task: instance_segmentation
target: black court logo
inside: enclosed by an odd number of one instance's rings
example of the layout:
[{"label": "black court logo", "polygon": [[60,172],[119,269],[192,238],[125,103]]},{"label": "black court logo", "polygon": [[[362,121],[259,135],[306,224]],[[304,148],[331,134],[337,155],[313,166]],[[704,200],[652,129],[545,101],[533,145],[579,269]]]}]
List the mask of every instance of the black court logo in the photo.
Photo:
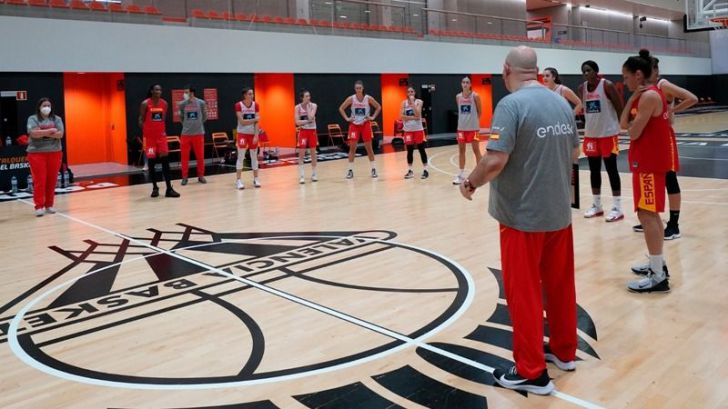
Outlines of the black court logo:
[{"label": "black court logo", "polygon": [[[377,374],[362,374],[395,394],[429,408],[439,395],[460,408],[487,407],[487,397],[450,386],[452,376],[489,386],[496,385],[487,368],[511,366],[512,334],[500,270],[488,269],[501,290],[491,317],[451,342],[427,342],[430,337],[457,320],[473,301],[474,287],[471,275],[454,261],[426,249],[396,242],[396,233],[388,231],[283,232],[268,233],[222,233],[182,224],[171,230],[150,229],[147,236],[104,242],[87,240],[75,249],[50,248],[70,261],[67,265],[0,308],[0,342],[7,342],[15,354],[28,365],[61,378],[98,385],[130,388],[187,390],[258,384],[329,372],[380,359],[412,347],[419,361]],[[316,408],[340,395],[372,403],[373,407],[394,407],[390,401],[360,382],[342,385],[333,376],[331,388],[293,397],[306,406]],[[579,346],[581,356],[599,358],[590,343],[598,338],[594,324],[585,310],[578,306]],[[447,381],[422,370],[423,365],[450,374]],[[273,401],[250,403],[255,407],[277,408]],[[142,354],[143,359],[119,360],[119,356]]]}]

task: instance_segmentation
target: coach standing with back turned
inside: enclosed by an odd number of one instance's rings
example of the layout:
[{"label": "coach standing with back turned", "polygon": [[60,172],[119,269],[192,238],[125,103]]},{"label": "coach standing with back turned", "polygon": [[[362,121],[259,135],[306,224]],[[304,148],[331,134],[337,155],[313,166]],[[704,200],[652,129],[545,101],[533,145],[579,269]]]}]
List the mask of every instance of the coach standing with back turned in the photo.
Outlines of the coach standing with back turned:
[{"label": "coach standing with back turned", "polygon": [[[532,48],[521,46],[510,50],[504,65],[503,76],[506,87],[511,93],[499,102],[493,116],[492,134],[487,146],[487,153],[460,187],[463,197],[470,199],[477,188],[491,181],[489,212],[500,224],[500,242],[503,274],[507,303],[513,325],[513,350],[515,366],[505,370],[497,368],[493,374],[496,382],[506,388],[547,395],[555,389],[546,369],[546,359],[564,370],[573,370],[577,343],[573,244],[570,189],[572,163],[579,155],[579,142],[573,114],[567,102],[538,82],[537,56]],[[543,344],[543,300],[545,296],[550,339],[548,346]]]}]

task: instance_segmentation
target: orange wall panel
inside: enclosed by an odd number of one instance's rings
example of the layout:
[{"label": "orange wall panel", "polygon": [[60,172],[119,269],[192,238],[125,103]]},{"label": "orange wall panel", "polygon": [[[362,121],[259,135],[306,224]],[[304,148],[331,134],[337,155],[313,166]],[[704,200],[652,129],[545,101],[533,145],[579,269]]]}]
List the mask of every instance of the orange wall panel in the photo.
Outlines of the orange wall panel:
[{"label": "orange wall panel", "polygon": [[381,124],[384,135],[393,135],[394,131],[394,121],[400,118],[400,111],[401,103],[407,96],[407,85],[400,85],[400,79],[408,80],[408,74],[381,74],[382,116],[382,122]]},{"label": "orange wall panel", "polygon": [[279,73],[277,74],[255,74],[254,83],[255,100],[260,104],[260,125],[266,132],[269,138],[271,146],[290,147],[295,147],[295,133],[294,110],[296,103],[294,87],[294,77],[292,73]]},{"label": "orange wall panel", "polygon": [[[471,74],[471,81],[473,90],[479,94],[481,99],[481,105],[482,113],[480,119],[480,126],[484,128],[488,128],[491,126],[493,110],[492,85],[489,81],[493,79],[491,74]],[[486,84],[483,84],[484,80],[488,80]]]},{"label": "orange wall panel", "polygon": [[125,104],[125,91],[116,89],[116,81],[123,78],[123,74],[88,73],[90,74],[64,73],[64,90],[67,155],[69,165],[108,162],[127,164]]}]

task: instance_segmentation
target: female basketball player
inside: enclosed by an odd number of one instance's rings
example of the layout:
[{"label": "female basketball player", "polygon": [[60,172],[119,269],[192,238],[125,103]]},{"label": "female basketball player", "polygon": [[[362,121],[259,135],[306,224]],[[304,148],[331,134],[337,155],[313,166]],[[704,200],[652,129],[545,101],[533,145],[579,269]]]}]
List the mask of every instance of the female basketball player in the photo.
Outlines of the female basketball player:
[{"label": "female basketball player", "polygon": [[[681,193],[677,177],[677,171],[679,171],[679,158],[674,130],[671,128],[671,137],[673,157],[672,169],[666,173],[666,186],[668,195],[669,209],[669,219],[664,232],[664,240],[672,240],[681,237],[679,226],[679,220],[681,204]],[[681,112],[693,106],[698,102],[698,98],[691,92],[668,81],[669,80],[659,78],[659,59],[653,56],[653,73],[648,83],[655,84],[664,94],[669,106],[671,118],[671,122],[674,113]],[[637,232],[644,231],[641,225],[637,225],[632,228]],[[680,100],[680,103],[675,104],[676,100]]]},{"label": "female basketball player", "polygon": [[297,146],[299,150],[299,171],[300,175],[299,184],[305,184],[304,161],[305,150],[308,148],[310,153],[312,170],[311,182],[315,182],[318,180],[316,171],[317,159],[316,147],[318,146],[318,142],[316,120],[317,104],[311,102],[311,96],[309,91],[302,89],[299,94],[301,101],[294,109],[294,118],[296,125],[299,129],[298,135]]},{"label": "female basketball player", "polygon": [[471,78],[465,76],[461,82],[462,92],[456,95],[456,102],[458,109],[458,118],[457,137],[459,157],[459,172],[452,182],[455,185],[460,185],[464,179],[464,175],[466,159],[466,144],[470,144],[476,159],[476,166],[482,157],[479,145],[480,116],[482,111],[480,96],[472,90]]},{"label": "female basketball player", "polygon": [[621,115],[621,126],[628,130],[630,139],[629,162],[633,178],[634,206],[643,227],[649,256],[649,268],[644,272],[645,278],[627,283],[628,289],[633,292],[669,292],[668,272],[663,255],[664,234],[660,212],[664,211],[665,193],[665,174],[671,169],[673,158],[670,134],[670,119],[668,106],[663,94],[656,85],[650,85],[648,81],[652,73],[653,62],[647,50],[641,50],[639,56],[630,57],[623,65],[624,82],[633,94],[627,102],[627,108]]},{"label": "female basketball player", "polygon": [[235,104],[235,110],[238,122],[237,129],[237,144],[238,152],[236,166],[236,186],[239,190],[244,189],[244,184],[241,179],[244,159],[246,151],[250,151],[251,165],[254,177],[253,184],[255,188],[260,188],[261,186],[258,176],[259,169],[258,158],[258,153],[259,125],[260,117],[259,113],[260,107],[254,100],[254,92],[252,88],[247,87],[242,90],[242,100]]},{"label": "female basketball player", "polygon": [[151,197],[159,197],[159,190],[157,185],[155,164],[161,163],[162,167],[162,172],[166,185],[165,197],[180,197],[180,194],[175,191],[172,187],[168,154],[168,145],[166,131],[166,117],[168,109],[168,105],[166,101],[161,98],[162,93],[162,89],[161,85],[154,85],[149,89],[148,98],[143,101],[140,106],[140,113],[138,119],[138,123],[143,132],[145,151],[148,161],[148,167],[153,186]]},{"label": "female basketball player", "polygon": [[422,113],[423,101],[416,98],[416,92],[413,86],[409,86],[407,90],[408,98],[401,103],[401,116],[403,123],[404,138],[407,149],[407,158],[408,170],[404,178],[409,179],[413,178],[414,174],[412,170],[414,151],[417,146],[424,169],[420,179],[427,179],[429,176],[427,155],[425,149],[425,134],[422,122]]},{"label": "female basketball player", "polygon": [[[368,95],[364,94],[364,86],[362,81],[358,80],[354,84],[355,94],[346,98],[339,108],[340,115],[349,123],[348,135],[349,151],[348,161],[349,165],[346,177],[348,179],[353,179],[353,164],[358,142],[360,138],[363,140],[370,163],[371,167],[371,178],[378,178],[376,168],[375,159],[372,146],[373,135],[371,125],[371,121],[375,120],[381,110],[381,106],[375,99]],[[347,115],[345,110],[351,106],[351,115]],[[375,113],[371,115],[371,107],[374,107]]]},{"label": "female basketball player", "polygon": [[543,83],[552,91],[563,97],[574,106],[574,110],[575,114],[581,113],[582,103],[578,96],[569,88],[563,85],[558,72],[555,68],[549,67],[544,69],[543,76]]},{"label": "female basketball player", "polygon": [[599,68],[596,62],[590,60],[583,63],[581,70],[586,81],[579,86],[578,95],[583,99],[585,118],[585,136],[583,146],[583,150],[587,157],[590,169],[590,178],[592,191],[594,198],[592,206],[585,212],[584,217],[589,218],[604,215],[601,200],[601,163],[603,159],[609,178],[614,202],[611,210],[606,217],[607,223],[624,219],[621,204],[621,182],[617,167],[617,155],[619,154],[618,135],[620,131],[619,120],[623,107],[621,98],[612,82],[599,77]]}]

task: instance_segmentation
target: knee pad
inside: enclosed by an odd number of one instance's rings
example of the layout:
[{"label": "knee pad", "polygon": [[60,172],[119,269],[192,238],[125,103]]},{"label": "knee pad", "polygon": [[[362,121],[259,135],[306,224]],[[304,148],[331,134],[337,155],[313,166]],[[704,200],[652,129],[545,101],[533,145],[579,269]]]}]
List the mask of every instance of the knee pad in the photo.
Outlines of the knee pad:
[{"label": "knee pad", "polygon": [[671,171],[666,173],[666,187],[668,194],[677,194],[681,192],[677,178],[677,172]]}]

